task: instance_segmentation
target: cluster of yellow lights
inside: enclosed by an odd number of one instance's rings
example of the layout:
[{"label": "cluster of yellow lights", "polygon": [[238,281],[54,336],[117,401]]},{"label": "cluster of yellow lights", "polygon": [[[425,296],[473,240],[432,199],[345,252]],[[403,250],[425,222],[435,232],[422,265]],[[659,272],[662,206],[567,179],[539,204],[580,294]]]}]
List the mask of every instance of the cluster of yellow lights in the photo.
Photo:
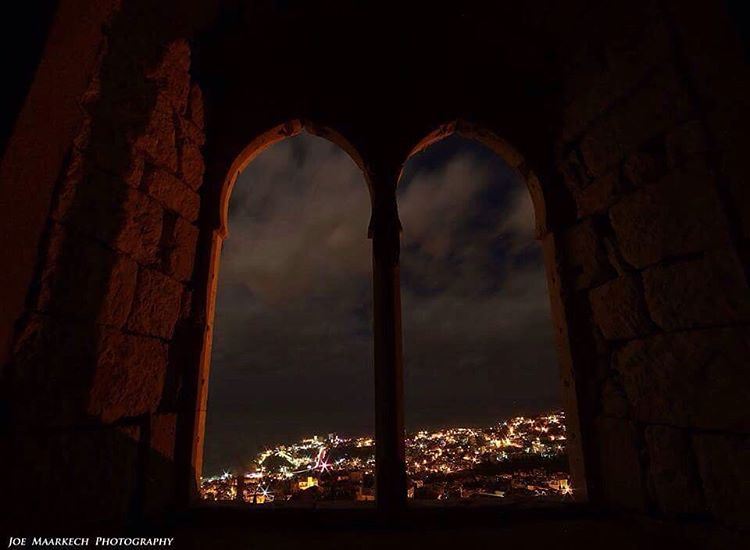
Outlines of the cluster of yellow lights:
[{"label": "cluster of yellow lights", "polygon": [[[551,457],[564,452],[564,413],[557,413],[533,418],[518,416],[489,428],[473,428],[459,427],[432,431],[422,430],[407,439],[407,470],[410,475],[439,474],[450,474],[468,470],[487,460],[504,461],[519,453]],[[375,465],[374,451],[365,458],[345,452],[337,459],[330,459],[331,451],[346,448],[373,448],[375,444],[373,437],[344,438],[333,433],[326,437],[315,435],[289,445],[279,445],[259,453],[243,476],[246,483],[243,496],[250,494],[256,503],[273,501],[273,497],[267,488],[271,482],[298,478],[300,490],[316,486],[315,475],[333,471],[354,471],[372,475]],[[237,495],[236,478],[227,472],[219,475],[202,479],[202,492],[205,498],[232,499]],[[569,494],[573,491],[566,478],[550,482],[556,484],[552,489],[562,494]],[[271,467],[268,461],[273,457],[280,459],[286,464]]]}]

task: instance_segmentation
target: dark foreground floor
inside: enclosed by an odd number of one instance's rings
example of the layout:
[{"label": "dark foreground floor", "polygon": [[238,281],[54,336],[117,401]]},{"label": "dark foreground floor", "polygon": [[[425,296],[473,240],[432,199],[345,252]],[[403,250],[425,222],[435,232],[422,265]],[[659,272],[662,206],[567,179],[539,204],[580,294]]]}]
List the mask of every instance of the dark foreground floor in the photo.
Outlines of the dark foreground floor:
[{"label": "dark foreground floor", "polygon": [[352,548],[356,550],[410,548],[417,550],[430,549],[509,548],[540,549],[586,548],[621,549],[661,548],[666,549],[717,549],[750,548],[750,540],[747,536],[699,522],[681,523],[668,523],[641,518],[607,517],[585,511],[533,511],[504,513],[490,510],[430,511],[412,514],[406,519],[385,524],[365,516],[343,516],[309,513],[304,517],[291,514],[272,517],[254,514],[252,510],[200,510],[182,517],[173,527],[177,547],[195,549],[340,549]]}]

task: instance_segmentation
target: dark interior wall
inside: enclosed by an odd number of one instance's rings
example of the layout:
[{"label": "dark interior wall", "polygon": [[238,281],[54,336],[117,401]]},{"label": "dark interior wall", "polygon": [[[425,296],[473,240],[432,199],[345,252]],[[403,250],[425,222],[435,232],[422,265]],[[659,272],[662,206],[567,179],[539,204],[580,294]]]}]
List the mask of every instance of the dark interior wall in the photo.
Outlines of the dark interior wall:
[{"label": "dark interior wall", "polygon": [[[75,95],[83,109],[74,133],[58,132],[66,160],[58,176],[45,178],[47,203],[40,205],[35,270],[4,289],[27,297],[16,316],[12,355],[4,371],[5,431],[15,453],[3,460],[6,473],[34,468],[32,476],[11,476],[20,514],[33,505],[28,497],[56,486],[65,497],[43,497],[47,507],[36,519],[114,520],[163,511],[182,494],[173,478],[189,478],[201,337],[205,328],[211,233],[218,228],[221,190],[230,165],[253,138],[284,121],[299,118],[338,130],[357,150],[377,186],[392,187],[412,147],[442,123],[459,118],[490,129],[510,142],[541,181],[548,219],[542,237],[550,264],[551,290],[558,320],[561,367],[574,397],[590,499],[594,505],[670,519],[694,519],[733,528],[748,526],[749,495],[743,491],[750,439],[747,415],[750,300],[747,278],[750,216],[742,151],[746,141],[748,73],[728,13],[716,4],[687,5],[645,0],[634,4],[583,2],[467,3],[451,8],[370,7],[351,2],[194,2],[178,16],[170,3],[128,2],[104,17],[104,32],[86,46],[98,52],[92,75]],[[22,193],[24,171],[7,172]],[[29,93],[48,85],[40,72]],[[39,129],[32,106],[27,127]],[[21,150],[12,165],[24,164]]]},{"label": "dark interior wall", "polygon": [[[11,173],[21,203],[30,174],[22,164],[38,162],[36,143],[52,144],[53,150],[44,165],[46,189],[23,209],[13,211],[11,201],[3,202],[9,220],[31,214],[44,221],[24,238],[37,239],[26,290],[19,291],[17,277],[5,286],[5,293],[16,283],[15,301],[25,305],[16,320],[10,358],[4,366],[4,438],[14,452],[3,455],[3,468],[11,474],[9,498],[15,504],[3,518],[9,525],[122,521],[162,512],[176,501],[175,447],[182,369],[192,341],[190,282],[196,245],[203,163],[200,148],[203,142],[201,90],[191,83],[187,27],[148,1],[123,4],[63,2],[52,32],[57,49],[49,49],[19,120],[28,133],[13,136],[28,147],[4,159],[3,169]],[[76,79],[62,79],[88,63],[90,70]],[[70,99],[73,103],[69,121],[63,108]],[[163,3],[160,8],[172,11],[176,6]],[[50,127],[42,115],[54,117]],[[62,127],[53,123],[62,117]]]},{"label": "dark interior wall", "polygon": [[7,3],[3,5],[0,17],[0,66],[4,67],[5,81],[2,95],[3,99],[0,109],[0,151],[4,150],[22,103],[27,94],[42,53],[52,20],[57,8],[58,0],[39,0],[31,2]]},{"label": "dark interior wall", "polygon": [[568,105],[568,123],[562,138],[560,167],[576,202],[578,222],[560,236],[574,275],[568,310],[581,355],[572,357],[577,368],[591,368],[586,374],[597,463],[597,482],[605,501],[633,509],[673,517],[702,517],[708,514],[730,524],[746,526],[748,494],[743,492],[738,474],[747,462],[748,420],[742,409],[749,385],[744,360],[750,340],[746,325],[749,313],[747,246],[748,199],[741,163],[733,159],[746,140],[740,135],[748,113],[745,92],[748,73],[726,11],[699,6],[652,4],[643,15],[631,9],[619,13],[617,31],[606,25],[597,26],[607,37],[593,41],[574,72],[579,90]]}]

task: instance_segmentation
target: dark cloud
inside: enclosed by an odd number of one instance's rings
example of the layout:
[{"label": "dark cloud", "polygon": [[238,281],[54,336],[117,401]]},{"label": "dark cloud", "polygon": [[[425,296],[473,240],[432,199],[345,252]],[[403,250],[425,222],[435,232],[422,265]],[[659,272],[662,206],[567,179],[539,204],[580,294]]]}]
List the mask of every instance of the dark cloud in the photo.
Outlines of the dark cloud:
[{"label": "dark cloud", "polygon": [[482,424],[508,414],[559,406],[556,362],[546,282],[540,247],[534,239],[533,207],[527,190],[518,175],[488,150],[457,137],[439,143],[410,161],[400,184],[399,209],[403,227],[401,262],[407,427],[413,428],[450,424]]},{"label": "dark cloud", "polygon": [[[230,202],[229,233],[221,257],[209,396],[205,472],[243,465],[259,447],[313,433],[339,432],[372,433],[374,416],[371,326],[371,242],[365,238],[370,210],[366,184],[360,171],[343,150],[320,138],[304,135],[283,141],[258,156],[239,177]],[[481,423],[520,410],[557,406],[557,381],[547,294],[539,248],[533,240],[533,213],[527,191],[501,161],[476,145],[451,138],[409,161],[400,185],[399,209],[403,224],[402,285],[406,367],[407,423],[412,427],[451,423]]]},{"label": "dark cloud", "polygon": [[354,162],[340,149],[326,140],[305,135],[283,141],[259,155],[239,177],[230,200],[229,233],[222,252],[216,310],[206,436],[205,472],[214,472],[224,466],[240,466],[265,444],[276,443],[312,433],[340,432],[371,433],[373,424],[371,318],[371,271],[370,242],[367,238],[370,204],[365,180]]}]

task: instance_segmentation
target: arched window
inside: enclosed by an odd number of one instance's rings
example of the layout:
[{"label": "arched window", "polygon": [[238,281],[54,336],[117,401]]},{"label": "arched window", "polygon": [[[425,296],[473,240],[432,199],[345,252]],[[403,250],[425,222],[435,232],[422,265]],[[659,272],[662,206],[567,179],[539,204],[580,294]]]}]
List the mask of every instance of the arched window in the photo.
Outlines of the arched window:
[{"label": "arched window", "polygon": [[345,151],[325,139],[302,133],[267,147],[239,174],[228,202],[227,235],[221,254],[216,298],[203,472],[202,497],[213,500],[235,500],[253,504],[374,500],[374,465],[372,363],[372,299],[370,245],[366,235],[371,206],[363,173]]},{"label": "arched window", "polygon": [[569,498],[570,484],[565,446],[566,434],[560,395],[559,375],[542,250],[535,238],[534,207],[527,187],[520,174],[487,147],[454,134],[413,155],[405,165],[399,184],[398,205],[403,230],[401,240],[401,289],[405,391],[406,463],[409,496],[417,500],[448,500],[502,502]]},{"label": "arched window", "polygon": [[[194,472],[203,472],[199,493],[206,499],[279,506],[288,502],[375,501],[387,513],[402,510],[410,499],[491,503],[585,499],[586,491],[565,320],[561,316],[561,299],[555,247],[546,224],[544,192],[534,173],[507,143],[490,132],[458,122],[442,126],[415,146],[399,177],[391,162],[375,171],[339,133],[296,120],[259,136],[235,159],[218,201],[223,207],[219,227],[212,232],[206,300],[208,323],[201,360],[193,453]],[[299,135],[305,128],[315,135]]]}]

